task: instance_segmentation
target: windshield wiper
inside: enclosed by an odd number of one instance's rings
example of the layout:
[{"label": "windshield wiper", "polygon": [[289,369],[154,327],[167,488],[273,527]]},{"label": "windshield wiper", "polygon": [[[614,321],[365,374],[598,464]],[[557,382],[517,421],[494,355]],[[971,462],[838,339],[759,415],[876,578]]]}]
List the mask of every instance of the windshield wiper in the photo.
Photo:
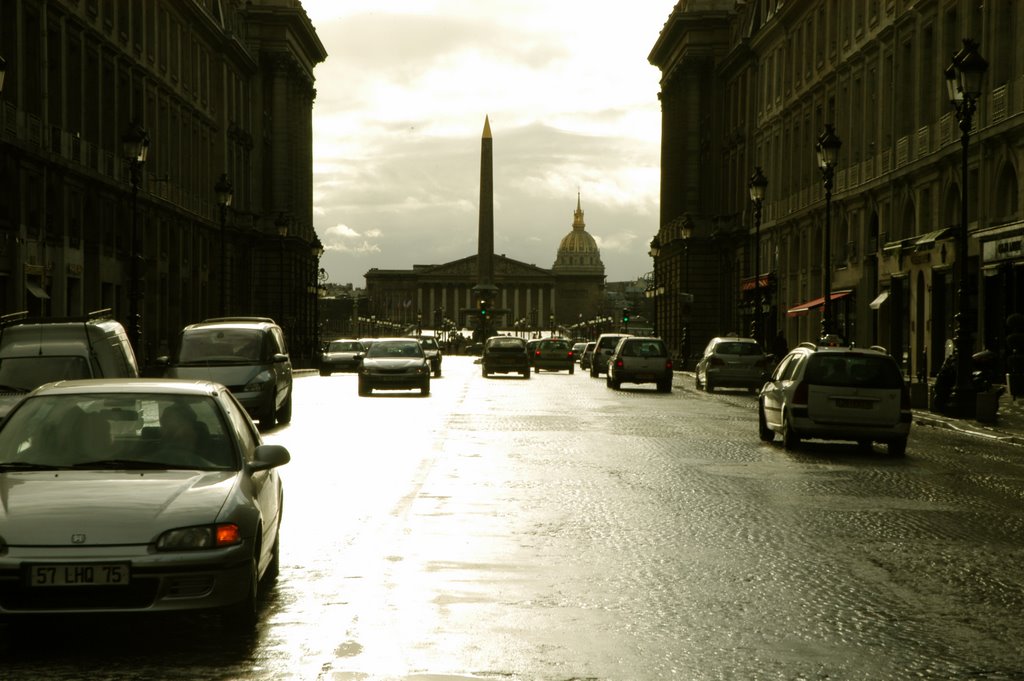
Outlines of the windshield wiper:
[{"label": "windshield wiper", "polygon": [[55,470],[57,470],[64,467],[48,464],[42,464],[30,462],[18,461],[0,464],[0,472],[17,471]]},{"label": "windshield wiper", "polygon": [[91,461],[74,464],[72,467],[78,469],[129,469],[160,470],[175,467],[161,462],[143,461],[135,459],[101,459],[99,460]]}]

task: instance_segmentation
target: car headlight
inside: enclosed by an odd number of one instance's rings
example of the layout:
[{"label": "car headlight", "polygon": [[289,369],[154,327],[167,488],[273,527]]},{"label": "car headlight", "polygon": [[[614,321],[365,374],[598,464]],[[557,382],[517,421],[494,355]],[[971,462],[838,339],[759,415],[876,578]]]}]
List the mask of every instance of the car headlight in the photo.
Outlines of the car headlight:
[{"label": "car headlight", "polygon": [[270,371],[265,370],[256,375],[254,378],[247,383],[243,391],[246,392],[260,392],[273,382],[273,377]]},{"label": "car headlight", "polygon": [[235,523],[223,523],[214,525],[197,526],[170,530],[162,534],[157,541],[156,545],[157,551],[169,551],[211,549],[240,544],[242,540],[240,529]]}]

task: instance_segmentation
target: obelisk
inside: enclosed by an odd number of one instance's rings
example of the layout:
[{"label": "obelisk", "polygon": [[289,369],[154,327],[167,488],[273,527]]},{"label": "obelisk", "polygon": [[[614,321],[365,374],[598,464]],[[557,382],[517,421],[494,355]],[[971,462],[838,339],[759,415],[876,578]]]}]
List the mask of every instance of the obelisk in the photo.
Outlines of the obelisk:
[{"label": "obelisk", "polygon": [[476,293],[480,336],[485,338],[491,334],[491,310],[495,309],[497,287],[494,283],[494,266],[493,262],[494,240],[493,183],[493,162],[492,137],[488,119],[486,115],[481,144],[480,196],[478,234],[477,283],[473,290]]}]

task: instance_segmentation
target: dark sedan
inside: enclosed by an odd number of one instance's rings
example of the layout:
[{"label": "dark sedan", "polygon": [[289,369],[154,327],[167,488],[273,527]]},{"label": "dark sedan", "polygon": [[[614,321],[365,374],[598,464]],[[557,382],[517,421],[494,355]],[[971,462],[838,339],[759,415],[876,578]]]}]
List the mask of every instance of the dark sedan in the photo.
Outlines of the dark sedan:
[{"label": "dark sedan", "polygon": [[360,397],[370,395],[374,389],[385,390],[398,390],[419,389],[422,396],[427,396],[430,391],[430,366],[420,342],[414,338],[381,338],[374,341],[364,357],[359,370],[358,391]]},{"label": "dark sedan", "polygon": [[530,379],[530,361],[527,349],[527,342],[520,338],[509,336],[495,336],[487,339],[484,345],[481,361],[482,376],[486,378],[493,373],[519,373],[525,378]]}]

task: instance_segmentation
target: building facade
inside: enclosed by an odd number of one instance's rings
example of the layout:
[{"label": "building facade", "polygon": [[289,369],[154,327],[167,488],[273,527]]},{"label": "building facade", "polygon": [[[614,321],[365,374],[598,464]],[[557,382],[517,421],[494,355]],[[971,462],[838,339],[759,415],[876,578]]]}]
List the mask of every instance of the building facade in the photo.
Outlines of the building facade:
[{"label": "building facade", "polygon": [[[956,297],[954,274],[962,202],[967,201],[968,225],[966,328],[972,331],[972,347],[1005,353],[1006,316],[1024,310],[1021,240],[1024,231],[1021,164],[1024,160],[1024,53],[1015,37],[1024,32],[1024,8],[1009,0],[977,4],[966,0],[754,0],[682,0],[676,4],[648,59],[662,71],[660,98],[663,110],[661,243],[672,243],[681,220],[710,224],[728,224],[741,238],[703,254],[690,253],[693,262],[714,258],[734,263],[732,288],[694,291],[693,305],[702,303],[731,321],[716,330],[746,332],[760,309],[764,339],[780,328],[792,343],[819,337],[826,266],[831,282],[833,330],[859,345],[883,344],[914,378],[934,375],[951,347]],[[962,147],[956,114],[948,98],[944,72],[966,37],[976,40],[989,64],[969,141],[967,178],[961,176]],[[829,201],[815,157],[815,145],[828,123],[842,141]],[[755,223],[747,182],[755,167],[761,167],[768,180],[760,223]],[[655,258],[655,271],[669,272],[683,256],[672,251]],[[825,254],[825,225],[831,246]]]},{"label": "building facade", "polygon": [[[40,316],[73,316],[108,307],[127,327],[133,298],[138,302],[140,347],[135,348],[142,364],[167,353],[178,331],[187,323],[222,314],[270,316],[283,323],[297,357],[314,351],[319,248],[312,217],[312,104],[315,96],[313,70],[327,55],[300,3],[289,0],[116,0],[0,0],[0,55],[6,63],[6,77],[0,96],[0,310]],[[121,147],[127,132],[142,126],[149,150],[136,176]],[[230,204],[221,208],[215,188],[223,175],[232,188]]]},{"label": "building facade", "polygon": [[[588,322],[602,314],[604,305],[604,268],[596,241],[585,229],[584,214],[578,197],[571,230],[560,241],[552,269],[546,269],[512,259],[502,254],[493,256],[493,270],[498,299],[489,302],[494,325],[498,328],[536,332],[560,330]],[[365,274],[369,313],[375,330],[385,328],[404,332],[412,326],[434,329],[446,325],[453,325],[457,328],[471,328],[478,310],[474,288],[478,282],[478,254],[440,265],[414,265],[411,270],[385,270],[373,268]]]}]

